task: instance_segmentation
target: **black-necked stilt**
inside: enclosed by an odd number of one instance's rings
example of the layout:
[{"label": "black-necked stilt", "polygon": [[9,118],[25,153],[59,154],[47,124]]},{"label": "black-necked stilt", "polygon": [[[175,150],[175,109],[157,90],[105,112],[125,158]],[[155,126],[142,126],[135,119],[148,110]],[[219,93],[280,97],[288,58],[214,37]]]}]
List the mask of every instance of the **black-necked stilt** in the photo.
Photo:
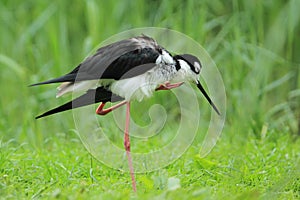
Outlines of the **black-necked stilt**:
[{"label": "black-necked stilt", "polygon": [[[63,83],[58,87],[57,98],[68,93],[81,91],[85,93],[81,96],[65,104],[44,113],[36,117],[37,119],[46,116],[83,106],[96,103],[101,102],[96,111],[97,114],[104,115],[121,106],[126,104],[126,123],[124,133],[124,144],[128,160],[133,187],[136,192],[136,186],[130,153],[129,127],[130,113],[130,100],[136,100],[140,101],[145,97],[150,97],[154,91],[161,90],[169,90],[180,86],[187,81],[196,83],[198,87],[215,111],[219,114],[218,110],[202,86],[199,80],[199,75],[201,68],[201,64],[198,58],[189,54],[185,54],[172,56],[167,50],[157,44],[155,40],[147,36],[144,35],[119,41],[103,47],[99,48],[95,54],[87,58],[69,73],[61,77],[34,84],[31,86],[54,83]],[[104,110],[105,103],[110,102],[117,102],[117,100],[122,102]]]}]

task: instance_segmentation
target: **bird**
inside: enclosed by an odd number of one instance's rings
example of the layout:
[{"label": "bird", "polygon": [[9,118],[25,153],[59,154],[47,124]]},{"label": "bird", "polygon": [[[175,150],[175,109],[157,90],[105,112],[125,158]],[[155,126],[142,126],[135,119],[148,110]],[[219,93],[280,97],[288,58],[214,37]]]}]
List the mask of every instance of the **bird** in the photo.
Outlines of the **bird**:
[{"label": "bird", "polygon": [[[202,68],[200,60],[195,56],[191,54],[178,54],[174,56],[152,38],[143,34],[141,35],[121,40],[99,48],[94,54],[86,58],[75,68],[70,72],[60,77],[29,85],[34,86],[57,83],[62,83],[57,89],[57,98],[73,92],[83,93],[82,95],[62,105],[48,111],[36,117],[37,119],[65,111],[92,104],[101,103],[96,110],[96,114],[101,115],[105,115],[121,106],[126,105],[126,113],[124,135],[124,145],[128,161],[133,190],[136,191],[136,184],[130,151],[129,125],[130,119],[130,102],[134,100],[141,101],[152,96],[154,92],[161,90],[169,90],[179,87],[186,82],[195,83],[214,110],[219,115],[221,114],[201,84],[199,75]],[[104,108],[107,102],[120,102],[108,108]]]}]

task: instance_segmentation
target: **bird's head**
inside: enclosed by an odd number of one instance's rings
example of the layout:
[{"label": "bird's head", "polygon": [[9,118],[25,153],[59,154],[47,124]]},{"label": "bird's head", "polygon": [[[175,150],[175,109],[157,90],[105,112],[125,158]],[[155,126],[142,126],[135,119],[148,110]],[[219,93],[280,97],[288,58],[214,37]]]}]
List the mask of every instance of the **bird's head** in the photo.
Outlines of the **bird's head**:
[{"label": "bird's head", "polygon": [[199,76],[202,66],[200,61],[197,57],[190,54],[182,54],[180,55],[175,55],[174,58],[175,62],[176,60],[176,65],[178,70],[178,74],[176,78],[179,81],[190,81],[196,84],[199,89],[213,108],[217,113],[219,115],[221,114],[206,92],[200,82],[200,76]]}]

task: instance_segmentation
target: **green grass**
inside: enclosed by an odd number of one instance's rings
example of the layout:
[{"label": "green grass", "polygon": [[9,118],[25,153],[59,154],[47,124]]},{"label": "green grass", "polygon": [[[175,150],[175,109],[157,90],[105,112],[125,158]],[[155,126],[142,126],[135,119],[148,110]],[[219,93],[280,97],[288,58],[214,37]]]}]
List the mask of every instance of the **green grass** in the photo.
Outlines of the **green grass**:
[{"label": "green grass", "polygon": [[[193,145],[184,156],[168,167],[154,172],[136,175],[138,188],[138,192],[135,196],[131,191],[131,186],[129,174],[116,171],[98,163],[90,157],[75,134],[67,133],[47,138],[43,141],[42,148],[37,149],[27,143],[18,144],[14,139],[1,144],[1,193],[3,197],[14,199],[27,198],[67,198],[74,199],[87,198],[110,198],[119,199],[133,197],[147,198],[186,199],[256,199],[260,197],[264,199],[276,198],[291,199],[299,197],[300,186],[299,181],[299,150],[300,140],[292,141],[288,135],[279,137],[273,133],[260,140],[250,136],[241,141],[241,139],[231,139],[224,137],[210,154],[205,158],[198,157],[199,146]],[[179,180],[178,189],[172,190],[167,184],[175,178]]]},{"label": "green grass", "polygon": [[[300,44],[298,40],[300,29],[299,1],[223,1],[219,0],[197,1],[136,1],[71,1],[54,1],[50,3],[32,0],[24,1],[14,0],[10,1],[0,1],[0,89],[1,93],[0,110],[0,198],[5,199],[87,199],[121,199],[125,198],[142,199],[294,199],[300,198],[300,142],[299,138],[300,116],[300,60],[299,56]],[[112,35],[128,29],[147,26],[164,27],[182,32],[200,43],[209,53],[216,63],[224,81],[227,97],[226,125],[221,137],[213,151],[206,158],[200,158],[199,153],[201,146],[201,127],[193,144],[181,158],[172,164],[157,171],[136,175],[138,190],[137,195],[132,193],[129,174],[109,168],[92,158],[84,147],[74,131],[74,124],[71,112],[62,114],[36,121],[34,116],[67,100],[55,98],[55,85],[32,88],[27,87],[29,84],[55,77],[67,72],[77,65],[98,44]],[[140,124],[150,119],[146,115],[141,115]],[[178,113],[177,108],[170,107],[167,112]],[[152,102],[162,100],[164,96],[158,96]],[[176,102],[169,95],[170,105]],[[116,141],[121,147],[123,141]],[[138,111],[134,116],[140,116]],[[208,105],[200,105],[204,108]]]}]

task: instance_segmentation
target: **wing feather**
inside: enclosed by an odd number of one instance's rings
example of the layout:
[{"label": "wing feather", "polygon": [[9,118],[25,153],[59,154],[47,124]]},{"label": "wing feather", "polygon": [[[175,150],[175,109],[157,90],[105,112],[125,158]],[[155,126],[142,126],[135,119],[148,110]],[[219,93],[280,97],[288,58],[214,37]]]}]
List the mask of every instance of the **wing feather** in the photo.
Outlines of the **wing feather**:
[{"label": "wing feather", "polygon": [[[87,58],[78,66],[69,73],[63,76],[57,78],[42,82],[31,85],[32,86],[54,83],[65,82],[71,82],[88,80],[105,79],[110,79],[119,80],[124,78],[128,78],[142,74],[149,70],[155,66],[155,62],[160,53],[162,49],[152,38],[145,36],[136,37],[119,41],[106,46],[102,47],[93,55]],[[133,69],[139,66],[139,70],[133,70]],[[128,73],[132,69],[135,73]]]},{"label": "wing feather", "polygon": [[86,93],[79,97],[62,105],[48,111],[36,117],[36,119],[38,119],[44,117],[61,112],[69,110],[76,108],[81,107],[100,102],[116,102],[122,100],[123,100],[123,98],[118,96],[107,90],[103,87],[97,87],[99,88],[88,90]]}]

